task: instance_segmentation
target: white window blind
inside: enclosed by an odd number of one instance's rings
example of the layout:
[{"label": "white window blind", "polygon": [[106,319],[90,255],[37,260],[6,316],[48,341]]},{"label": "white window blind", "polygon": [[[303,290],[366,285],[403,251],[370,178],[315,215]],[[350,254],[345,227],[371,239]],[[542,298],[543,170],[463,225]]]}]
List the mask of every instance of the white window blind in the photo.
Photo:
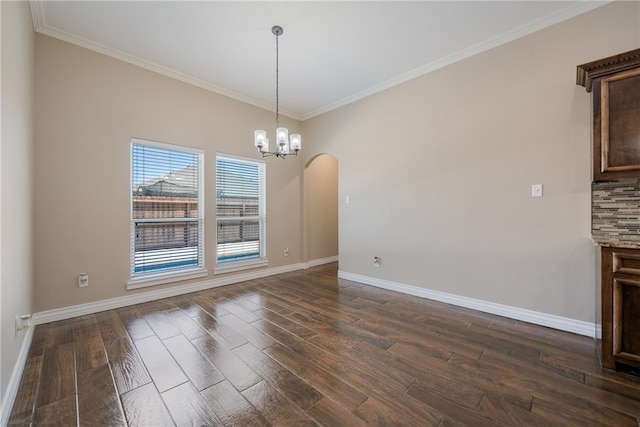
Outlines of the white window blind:
[{"label": "white window blind", "polygon": [[161,143],[132,139],[132,145],[131,260],[131,278],[142,277],[146,275],[176,272],[203,267],[203,226],[202,173],[203,154],[199,151]]},{"label": "white window blind", "polygon": [[264,258],[265,237],[265,163],[222,156],[218,155],[216,159],[216,210],[217,232],[216,258],[218,264]]}]

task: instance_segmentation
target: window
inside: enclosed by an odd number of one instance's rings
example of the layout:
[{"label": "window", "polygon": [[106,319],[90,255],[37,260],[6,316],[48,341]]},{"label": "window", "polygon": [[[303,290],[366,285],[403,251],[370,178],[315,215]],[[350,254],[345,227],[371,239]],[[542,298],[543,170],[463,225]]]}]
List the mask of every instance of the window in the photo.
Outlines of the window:
[{"label": "window", "polygon": [[216,253],[217,271],[228,271],[232,269],[252,268],[266,264],[265,248],[265,164],[261,161],[246,160],[234,157],[217,155],[216,160],[216,222],[217,236]]},{"label": "window", "polygon": [[202,170],[203,156],[202,151],[155,142],[132,139],[131,144],[132,169],[131,182],[131,280],[128,285],[128,289],[173,281],[205,276],[204,264],[203,225],[203,199]]}]

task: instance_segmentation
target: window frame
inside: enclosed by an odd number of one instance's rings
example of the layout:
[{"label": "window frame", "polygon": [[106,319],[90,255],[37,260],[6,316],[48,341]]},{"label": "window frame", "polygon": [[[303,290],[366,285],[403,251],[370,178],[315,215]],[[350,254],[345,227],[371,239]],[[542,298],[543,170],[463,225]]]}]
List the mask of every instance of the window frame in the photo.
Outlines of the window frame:
[{"label": "window frame", "polygon": [[[204,190],[204,150],[138,138],[130,138],[130,167],[129,192],[130,246],[129,253],[130,257],[129,278],[127,285],[127,290],[135,289],[204,277],[209,274],[205,266],[205,251]],[[137,144],[161,150],[168,150],[197,155],[198,163],[198,188],[197,195],[198,199],[197,218],[180,218],[181,222],[193,222],[197,224],[198,252],[198,265],[156,272],[135,273],[135,259],[136,223],[168,222],[166,220],[176,220],[169,217],[160,219],[154,218],[134,218],[134,199],[132,189],[134,185],[134,148]]]},{"label": "window frame", "polygon": [[[214,216],[215,214],[215,263],[214,274],[220,274],[243,270],[268,266],[268,261],[266,253],[267,226],[266,203],[266,162],[261,159],[254,159],[217,152],[215,159],[215,190],[216,194]],[[259,222],[259,249],[260,255],[254,258],[234,260],[229,260],[219,261],[218,258],[218,185],[218,159],[258,165],[261,184],[259,190],[258,214],[256,217]],[[226,218],[230,221],[239,219],[234,217]]]}]

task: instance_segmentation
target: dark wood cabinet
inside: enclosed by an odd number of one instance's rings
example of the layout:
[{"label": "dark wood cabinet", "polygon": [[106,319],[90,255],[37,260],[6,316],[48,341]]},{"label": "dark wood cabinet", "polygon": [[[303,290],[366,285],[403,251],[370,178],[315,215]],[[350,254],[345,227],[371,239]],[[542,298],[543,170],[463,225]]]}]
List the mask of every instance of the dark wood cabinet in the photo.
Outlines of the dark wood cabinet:
[{"label": "dark wood cabinet", "polygon": [[602,271],[602,364],[604,368],[616,369],[621,365],[632,366],[640,369],[640,249],[627,249],[604,247],[601,253]]},{"label": "dark wood cabinet", "polygon": [[585,87],[589,92],[593,91],[593,179],[597,181],[623,178],[640,177],[640,49],[577,66],[577,83]]}]

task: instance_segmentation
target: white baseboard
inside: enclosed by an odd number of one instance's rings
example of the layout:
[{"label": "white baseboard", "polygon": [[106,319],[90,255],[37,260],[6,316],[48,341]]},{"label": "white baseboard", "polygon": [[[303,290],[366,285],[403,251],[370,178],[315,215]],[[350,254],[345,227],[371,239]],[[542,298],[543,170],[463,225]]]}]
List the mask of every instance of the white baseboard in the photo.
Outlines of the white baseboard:
[{"label": "white baseboard", "polygon": [[337,262],[339,261],[339,257],[336,255],[337,256],[333,256],[314,260],[308,261],[306,264],[305,269],[330,263]]},{"label": "white baseboard", "polygon": [[19,387],[22,375],[26,362],[33,336],[34,327],[32,326],[27,330],[19,352],[18,357],[9,381],[6,392],[4,394],[0,408],[0,426],[7,426]]},{"label": "white baseboard", "polygon": [[451,304],[509,318],[569,332],[594,338],[596,334],[596,324],[529,310],[451,294],[399,283],[341,271],[338,271],[338,278],[357,282],[402,293]]},{"label": "white baseboard", "polygon": [[95,313],[103,311],[180,295],[246,281],[304,269],[338,261],[338,256],[308,261],[304,263],[299,263],[278,267],[251,271],[178,286],[128,295],[120,297],[35,313],[32,317],[33,325],[42,324]]},{"label": "white baseboard", "polygon": [[173,286],[173,287],[139,293],[83,304],[56,309],[35,313],[32,317],[32,324],[37,325],[95,313],[103,311],[180,295],[265,277],[303,269],[307,267],[305,263],[298,263],[285,266],[258,270],[202,281],[185,285]]}]

